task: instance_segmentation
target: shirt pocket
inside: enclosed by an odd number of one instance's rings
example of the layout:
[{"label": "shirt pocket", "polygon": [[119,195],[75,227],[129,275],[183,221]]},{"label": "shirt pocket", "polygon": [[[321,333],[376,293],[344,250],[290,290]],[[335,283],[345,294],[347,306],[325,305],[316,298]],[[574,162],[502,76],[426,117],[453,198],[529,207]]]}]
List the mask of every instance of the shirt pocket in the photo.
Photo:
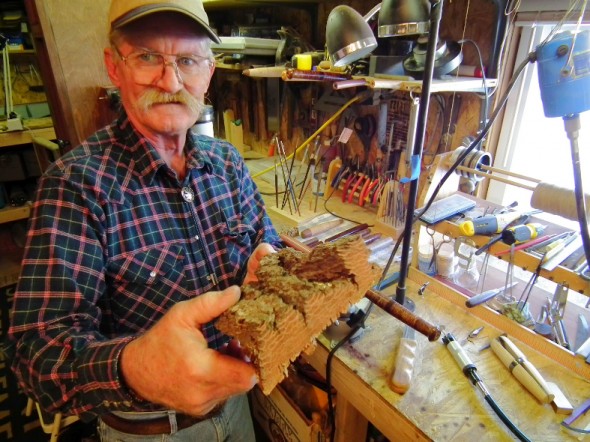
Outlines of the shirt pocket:
[{"label": "shirt pocket", "polygon": [[184,255],[184,249],[179,245],[169,244],[167,245],[161,245],[138,251],[128,253],[112,261],[109,265],[109,272],[116,282],[149,285],[153,285],[164,279],[169,279],[174,270],[183,265]]},{"label": "shirt pocket", "polygon": [[164,244],[124,254],[108,263],[107,268],[107,277],[110,281],[110,295],[107,301],[114,316],[120,320],[147,320],[143,326],[148,326],[150,322],[157,320],[167,309],[177,302],[187,297],[187,292],[185,286],[184,264],[185,252],[182,246],[175,244]]},{"label": "shirt pocket", "polygon": [[236,276],[242,267],[244,267],[248,259],[252,252],[253,246],[256,236],[256,231],[251,225],[244,223],[242,215],[237,215],[229,218],[220,225],[220,232],[223,238],[223,245],[226,251],[230,263],[233,269]]}]

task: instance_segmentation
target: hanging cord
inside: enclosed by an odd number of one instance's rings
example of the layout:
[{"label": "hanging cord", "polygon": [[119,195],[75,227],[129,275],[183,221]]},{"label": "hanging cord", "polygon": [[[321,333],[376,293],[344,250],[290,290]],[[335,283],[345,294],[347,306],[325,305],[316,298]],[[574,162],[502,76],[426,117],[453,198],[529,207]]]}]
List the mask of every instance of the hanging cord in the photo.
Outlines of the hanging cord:
[{"label": "hanging cord", "polygon": [[365,321],[369,316],[373,306],[371,302],[367,308],[366,313],[361,310],[353,314],[347,322],[351,327],[351,329],[347,335],[335,344],[329,353],[326,362],[326,378],[328,401],[328,410],[331,428],[330,438],[330,442],[334,441],[336,429],[336,422],[333,401],[331,376],[332,374],[332,361],[335,354],[338,349],[352,338],[360,329],[365,327]]},{"label": "hanging cord", "polygon": [[[536,52],[531,52],[523,62],[517,68],[503,95],[500,99],[498,106],[494,110],[489,120],[478,136],[472,142],[458,157],[454,164],[450,166],[449,170],[445,173],[437,185],[430,198],[426,204],[419,212],[415,214],[412,220],[412,225],[425,213],[435,200],[443,185],[461,164],[464,160],[479,144],[487,134],[500,113],[506,104],[508,98],[520,76],[528,64],[536,60]],[[388,273],[397,250],[404,236],[400,236],[398,239],[383,271],[379,282],[377,285],[381,284]]]},{"label": "hanging cord", "polygon": [[489,99],[492,94],[488,92],[486,81],[486,76],[485,69],[481,52],[479,47],[476,42],[470,39],[463,39],[458,42],[462,44],[467,43],[471,43],[474,47],[478,55],[480,70],[481,68],[482,80],[482,84],[484,91],[484,116],[483,121],[484,123],[488,120],[489,106]]}]

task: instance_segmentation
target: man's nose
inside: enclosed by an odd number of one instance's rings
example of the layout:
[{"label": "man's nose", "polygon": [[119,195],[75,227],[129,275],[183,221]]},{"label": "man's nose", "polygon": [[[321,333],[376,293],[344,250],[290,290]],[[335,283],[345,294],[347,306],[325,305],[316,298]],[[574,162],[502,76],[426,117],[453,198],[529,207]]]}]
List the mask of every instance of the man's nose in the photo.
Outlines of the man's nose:
[{"label": "man's nose", "polygon": [[175,61],[164,61],[162,69],[162,75],[157,84],[162,88],[169,91],[177,91],[182,88],[184,83],[177,65]]}]

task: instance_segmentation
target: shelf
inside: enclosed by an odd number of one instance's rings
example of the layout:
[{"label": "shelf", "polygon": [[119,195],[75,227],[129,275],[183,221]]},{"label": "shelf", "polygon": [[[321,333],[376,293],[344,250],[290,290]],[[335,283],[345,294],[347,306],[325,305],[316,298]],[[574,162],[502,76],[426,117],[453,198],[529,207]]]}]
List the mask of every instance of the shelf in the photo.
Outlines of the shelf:
[{"label": "shelf", "polygon": [[30,215],[30,204],[26,204],[26,205],[18,207],[7,207],[0,209],[0,224],[27,219]]},{"label": "shelf", "polygon": [[32,143],[32,136],[44,138],[52,140],[56,137],[55,131],[53,127],[48,127],[44,128],[41,128],[29,130],[6,132],[0,132],[0,150],[3,148]]},{"label": "shelf", "polygon": [[17,282],[19,277],[22,257],[21,256],[11,255],[6,256],[3,253],[0,257],[0,287],[4,287],[13,284]]},{"label": "shelf", "polygon": [[36,53],[34,49],[24,49],[22,50],[9,50],[8,53],[10,55],[36,55]]},{"label": "shelf", "polygon": [[[586,296],[590,297],[590,281],[587,281],[571,270],[562,266],[557,266],[553,271],[547,271],[542,269],[539,275],[541,277],[557,283],[568,283],[570,289]],[[534,272],[539,264],[540,258],[522,250],[515,251],[514,260],[514,265],[528,272]],[[457,224],[449,221],[443,221],[431,227],[438,232],[456,238],[462,235]],[[509,254],[507,253],[499,254],[507,251],[511,247],[501,242],[497,242],[487,251],[491,255],[504,260],[508,260]],[[567,230],[560,226],[549,223],[547,221],[538,219],[533,216],[529,222],[537,222],[547,226],[543,235],[548,235],[561,233]],[[470,237],[478,247],[481,247],[489,242],[491,236],[476,235]],[[480,203],[485,203],[481,200],[473,197],[469,197]],[[490,203],[485,201],[486,206]]]}]

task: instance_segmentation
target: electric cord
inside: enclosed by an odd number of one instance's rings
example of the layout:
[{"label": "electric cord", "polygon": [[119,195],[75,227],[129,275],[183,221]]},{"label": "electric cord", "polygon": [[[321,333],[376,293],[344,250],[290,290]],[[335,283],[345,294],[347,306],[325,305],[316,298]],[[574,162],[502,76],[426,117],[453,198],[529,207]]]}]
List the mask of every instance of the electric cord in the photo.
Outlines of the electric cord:
[{"label": "electric cord", "polygon": [[[493,112],[483,129],[471,143],[457,158],[440,180],[426,204],[413,217],[411,224],[413,226],[416,222],[430,207],[435,200],[443,185],[461,164],[464,160],[480,143],[488,133],[500,113],[505,106],[511,92],[527,65],[536,60],[536,52],[530,52],[527,57],[517,68],[503,95],[502,96],[498,105]],[[403,239],[403,235],[400,235],[394,246],[393,250],[383,271],[378,285],[381,284],[386,275],[388,274],[395,255]]]},{"label": "electric cord", "polygon": [[370,302],[366,312],[360,310],[352,314],[350,318],[347,322],[351,329],[347,335],[335,344],[329,353],[326,362],[326,382],[328,401],[328,415],[331,427],[330,438],[330,442],[334,441],[336,429],[336,423],[334,406],[333,402],[332,385],[332,361],[337,350],[354,336],[360,329],[365,327],[365,321],[369,316],[374,304]]},{"label": "electric cord", "polygon": [[486,84],[486,78],[485,67],[483,62],[483,58],[479,47],[475,41],[470,39],[461,39],[458,43],[462,44],[467,43],[471,43],[474,47],[477,53],[482,77],[482,83],[484,91],[484,115],[483,122],[487,121],[489,109],[489,99],[492,94],[488,92],[488,88]]},{"label": "electric cord", "polygon": [[519,440],[523,442],[531,442],[529,438],[512,422],[495,401],[487,389],[478,373],[475,364],[471,361],[466,353],[450,332],[442,337],[443,343],[447,348],[460,368],[468,379],[472,382],[474,386],[478,387],[484,396],[485,400],[492,408],[497,415],[502,421]]}]

